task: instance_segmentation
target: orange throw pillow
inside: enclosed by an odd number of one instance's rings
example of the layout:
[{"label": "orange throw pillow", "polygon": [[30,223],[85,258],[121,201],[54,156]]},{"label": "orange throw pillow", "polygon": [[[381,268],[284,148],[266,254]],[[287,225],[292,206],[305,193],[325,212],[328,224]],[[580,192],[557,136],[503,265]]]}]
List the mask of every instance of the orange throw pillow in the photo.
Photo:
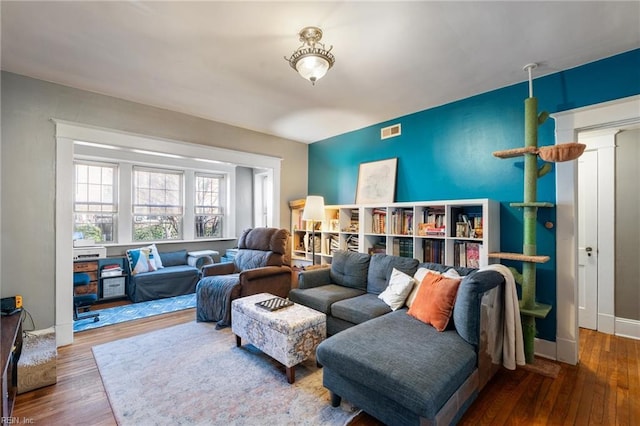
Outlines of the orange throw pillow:
[{"label": "orange throw pillow", "polygon": [[449,278],[439,274],[428,272],[424,278],[414,301],[408,311],[408,314],[423,322],[430,324],[439,331],[444,331],[446,328],[450,319],[461,279]]}]

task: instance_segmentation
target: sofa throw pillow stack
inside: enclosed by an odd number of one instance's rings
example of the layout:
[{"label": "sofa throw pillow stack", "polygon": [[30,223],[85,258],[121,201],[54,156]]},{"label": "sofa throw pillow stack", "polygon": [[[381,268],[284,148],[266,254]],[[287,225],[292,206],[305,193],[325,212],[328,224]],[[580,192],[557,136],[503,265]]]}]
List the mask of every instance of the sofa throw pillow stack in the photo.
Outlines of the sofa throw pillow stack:
[{"label": "sofa throw pillow stack", "polygon": [[155,244],[149,246],[136,249],[130,249],[126,251],[126,256],[128,260],[131,273],[131,275],[135,275],[139,273],[155,271],[163,267],[160,257]]},{"label": "sofa throw pillow stack", "polygon": [[443,331],[447,328],[453,309],[457,293],[461,280],[460,278],[450,278],[440,274],[428,271],[421,284],[414,301],[408,311],[408,314],[419,320],[431,325],[439,331]]},{"label": "sofa throw pillow stack", "polygon": [[451,268],[446,271],[447,272],[442,273],[425,268],[421,266],[416,272],[413,277],[416,284],[411,292],[407,298],[406,303],[407,307],[411,307],[412,304],[415,299],[419,289],[422,283],[428,272],[431,272],[437,274],[441,274],[446,277],[453,278],[460,278],[459,273],[455,269]]},{"label": "sofa throw pillow stack", "polygon": [[390,277],[388,286],[378,297],[382,300],[394,311],[398,309],[404,305],[407,297],[413,288],[415,282],[414,278],[394,268]]}]

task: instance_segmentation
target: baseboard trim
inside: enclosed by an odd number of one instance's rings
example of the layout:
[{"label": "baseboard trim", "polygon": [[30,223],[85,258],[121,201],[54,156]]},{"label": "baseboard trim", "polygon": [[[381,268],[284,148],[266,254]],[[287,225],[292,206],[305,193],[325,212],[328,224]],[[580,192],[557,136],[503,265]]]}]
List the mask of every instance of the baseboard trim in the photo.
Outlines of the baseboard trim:
[{"label": "baseboard trim", "polygon": [[577,365],[578,361],[578,343],[574,340],[562,339],[558,338],[556,342],[556,347],[557,361],[558,361],[572,365]]},{"label": "baseboard trim", "polygon": [[597,331],[602,332],[608,334],[615,334],[616,319],[613,315],[609,314],[602,313],[598,313]]},{"label": "baseboard trim", "polygon": [[552,360],[556,360],[556,342],[553,342],[542,339],[535,338],[534,341],[535,352],[534,350],[535,355]]},{"label": "baseboard trim", "polygon": [[617,336],[630,338],[640,340],[640,321],[636,320],[621,318],[615,318],[615,335]]},{"label": "baseboard trim", "polygon": [[68,323],[66,324],[58,324],[55,326],[56,336],[56,346],[59,347],[68,345],[73,343],[73,323]]}]

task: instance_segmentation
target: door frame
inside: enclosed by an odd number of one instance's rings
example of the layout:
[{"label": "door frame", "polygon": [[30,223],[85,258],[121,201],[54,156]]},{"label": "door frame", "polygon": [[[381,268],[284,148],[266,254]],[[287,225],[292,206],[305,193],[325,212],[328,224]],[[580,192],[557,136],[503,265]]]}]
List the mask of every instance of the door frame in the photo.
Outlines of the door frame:
[{"label": "door frame", "polygon": [[[578,342],[578,316],[577,245],[577,161],[556,163],[556,215],[557,219],[556,248],[556,283],[557,329],[556,334],[555,359],[574,365],[578,362],[579,347]],[[556,144],[575,141],[581,132],[599,129],[618,129],[640,122],[640,95],[634,96],[568,111],[552,114],[556,125]]]},{"label": "door frame", "polygon": [[587,145],[586,150],[597,151],[598,186],[597,241],[598,268],[597,275],[597,317],[596,330],[609,334],[613,334],[615,330],[615,238],[615,146],[616,135],[621,131],[621,127],[616,127],[592,131],[581,131],[578,135],[578,141]]}]

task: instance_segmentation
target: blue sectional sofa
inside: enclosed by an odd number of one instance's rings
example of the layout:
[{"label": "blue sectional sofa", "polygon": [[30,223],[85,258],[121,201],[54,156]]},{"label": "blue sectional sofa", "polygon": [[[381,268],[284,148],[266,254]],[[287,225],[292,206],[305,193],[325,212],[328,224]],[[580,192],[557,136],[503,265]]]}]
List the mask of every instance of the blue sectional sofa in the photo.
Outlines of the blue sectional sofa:
[{"label": "blue sectional sofa", "polygon": [[[319,272],[315,270],[301,273],[299,282],[304,288],[291,292],[290,299],[303,304],[309,303],[315,309],[329,306],[323,311],[328,314],[327,325],[331,324],[330,318],[343,312],[346,305],[364,310],[359,316],[351,315],[351,319],[357,322],[346,328],[346,321],[338,322],[339,327],[332,328],[335,333],[319,345],[316,359],[323,367],[323,385],[331,391],[332,405],[338,406],[343,398],[385,423],[391,425],[428,425],[455,424],[475,399],[479,392],[500,367],[504,301],[504,277],[498,272],[491,270],[482,271],[464,268],[454,268],[462,278],[457,293],[449,326],[443,331],[437,331],[434,327],[408,315],[406,307],[381,313],[380,305],[370,299],[368,304],[349,295],[351,287],[347,287],[343,293],[347,298],[335,300],[342,285],[334,282],[329,271]],[[359,261],[347,267],[339,266],[347,274],[333,274],[335,279],[361,277],[362,263],[367,261],[362,256],[352,256]],[[394,256],[374,255],[369,260],[374,267],[382,263],[390,265],[397,261]],[[416,264],[416,266],[445,273],[451,267],[430,263]],[[320,274],[326,274],[323,286]],[[343,309],[333,309],[336,304]],[[339,254],[339,262],[345,257]],[[304,287],[311,283],[314,287]]]},{"label": "blue sectional sofa", "polygon": [[163,267],[155,271],[138,273],[134,275],[131,275],[127,286],[127,295],[134,303],[189,294],[195,292],[195,288],[201,276],[200,271],[196,266],[192,266],[188,264],[188,254],[186,250],[181,250],[169,252],[159,253]]}]

